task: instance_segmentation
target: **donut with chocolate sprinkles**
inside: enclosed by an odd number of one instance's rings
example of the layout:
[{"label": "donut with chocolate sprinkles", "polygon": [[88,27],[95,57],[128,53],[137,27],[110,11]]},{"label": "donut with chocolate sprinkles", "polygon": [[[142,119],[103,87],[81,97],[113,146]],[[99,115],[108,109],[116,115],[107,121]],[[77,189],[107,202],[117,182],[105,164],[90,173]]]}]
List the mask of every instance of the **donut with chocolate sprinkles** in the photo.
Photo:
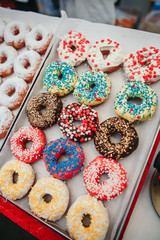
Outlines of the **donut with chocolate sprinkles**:
[{"label": "donut with chocolate sprinkles", "polygon": [[[137,148],[139,141],[138,135],[133,125],[132,125],[126,120],[122,118],[118,117],[112,117],[101,123],[98,127],[94,137],[94,143],[97,151],[105,157],[115,159],[113,160],[118,160],[127,156],[131,154]],[[110,138],[115,133],[119,134],[121,138],[119,142],[117,143],[113,143]]]},{"label": "donut with chocolate sprinkles", "polygon": [[[98,117],[98,113],[93,109],[89,106],[84,105],[79,103],[74,103],[67,105],[62,111],[58,120],[58,123],[63,134],[65,136],[74,141],[82,142],[91,140],[93,137],[99,123]],[[75,122],[76,120],[81,122],[82,124],[76,127]]]},{"label": "donut with chocolate sprinkles", "polygon": [[[52,95],[49,93],[41,93],[39,94],[31,97],[27,105],[26,111],[27,113],[28,120],[33,127],[36,127],[41,129],[45,129],[49,127],[50,127],[56,123],[61,111],[62,107],[62,102],[58,97],[57,95],[52,94]],[[43,114],[43,108],[46,108],[46,110]]]}]

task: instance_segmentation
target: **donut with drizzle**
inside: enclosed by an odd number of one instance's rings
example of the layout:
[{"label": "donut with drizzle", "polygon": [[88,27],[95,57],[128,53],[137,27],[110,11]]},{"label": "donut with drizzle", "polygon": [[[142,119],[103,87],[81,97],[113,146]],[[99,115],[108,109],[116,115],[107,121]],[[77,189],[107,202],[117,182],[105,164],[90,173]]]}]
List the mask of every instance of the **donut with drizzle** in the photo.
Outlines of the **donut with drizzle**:
[{"label": "donut with drizzle", "polygon": [[147,84],[151,84],[159,80],[160,80],[160,50],[156,48],[151,46],[152,47],[146,48],[145,47],[140,50],[129,54],[125,59],[123,64],[123,68],[127,81],[131,81],[142,82]]},{"label": "donut with drizzle", "polygon": [[[43,159],[45,163],[47,169],[52,175],[52,176],[61,180],[66,180],[73,177],[79,172],[80,172],[83,166],[84,160],[84,153],[82,148],[79,144],[74,142],[67,139],[59,138],[61,139],[53,140],[55,141],[50,141],[45,147],[43,153]],[[69,157],[66,161],[58,162],[59,156],[63,153],[67,153],[65,154]]]},{"label": "donut with drizzle", "polygon": [[[60,116],[58,120],[58,123],[63,134],[64,135],[70,139],[74,141],[82,142],[87,141],[92,139],[99,123],[98,117],[98,113],[89,106],[79,104],[75,103],[74,103],[67,105],[62,111]],[[83,123],[82,124],[76,127],[74,123],[74,120],[79,120]]]},{"label": "donut with drizzle", "polygon": [[64,35],[60,40],[59,45],[57,51],[59,52],[57,53],[61,61],[67,62],[68,63],[73,66],[77,66],[81,64],[82,62],[86,60],[88,51],[90,47],[90,43],[85,37],[83,34],[75,31],[70,31],[70,32]]},{"label": "donut with drizzle", "polygon": [[107,37],[104,38],[99,40],[94,43],[90,48],[87,55],[87,59],[89,66],[93,69],[101,70],[102,71],[106,73],[108,73],[114,71],[120,67],[123,61],[123,58],[124,54],[120,46],[120,44],[115,41],[114,41]]},{"label": "donut with drizzle", "polygon": [[[90,195],[98,199],[99,200],[110,200],[114,198],[120,194],[127,186],[127,182],[126,173],[122,166],[116,161],[115,160],[102,157],[97,157],[92,161],[91,161],[84,171],[84,175],[83,177],[85,186]],[[101,184],[100,180],[100,176],[104,173],[108,174],[108,178],[103,182]]]},{"label": "donut with drizzle", "polygon": [[[129,121],[129,122],[140,121],[151,119],[156,110],[158,102],[158,97],[154,90],[150,87],[144,83],[138,82],[129,82],[123,86],[117,94],[115,98],[114,107],[115,112],[121,117]],[[133,103],[128,100],[131,98],[138,98],[142,100],[140,104],[131,104]]]}]

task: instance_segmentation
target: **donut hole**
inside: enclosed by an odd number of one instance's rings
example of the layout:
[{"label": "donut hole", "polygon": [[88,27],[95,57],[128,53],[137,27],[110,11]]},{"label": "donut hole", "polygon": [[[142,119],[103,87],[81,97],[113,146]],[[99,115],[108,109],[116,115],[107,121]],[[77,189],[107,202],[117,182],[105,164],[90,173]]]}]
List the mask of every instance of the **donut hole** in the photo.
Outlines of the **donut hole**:
[{"label": "donut hole", "polygon": [[25,69],[27,69],[31,67],[30,63],[28,59],[23,59],[23,60],[22,64]]},{"label": "donut hole", "polygon": [[50,203],[52,200],[52,196],[49,194],[45,194],[43,197],[43,199],[45,202],[46,203]]},{"label": "donut hole", "polygon": [[16,90],[14,86],[13,88],[12,85],[6,92],[6,93],[9,97],[13,96]]},{"label": "donut hole", "polygon": [[20,32],[18,27],[16,26],[14,26],[12,30],[12,34],[15,36],[17,36]]},{"label": "donut hole", "polygon": [[127,100],[128,104],[130,104],[132,106],[137,105],[141,105],[142,101],[142,99],[138,97],[132,98],[134,97],[129,97]]},{"label": "donut hole", "polygon": [[109,50],[104,50],[101,48],[100,50],[102,54],[104,59],[106,59],[108,56],[110,52]]},{"label": "donut hole", "polygon": [[35,41],[41,41],[42,39],[43,38],[41,33],[39,33],[37,34],[35,39],[37,40]]},{"label": "donut hole", "polygon": [[63,76],[61,72],[60,72],[58,76],[58,79],[61,80],[62,80]]},{"label": "donut hole", "polygon": [[4,54],[3,53],[0,57],[0,64],[2,64],[6,62],[7,60],[7,56]]},{"label": "donut hole", "polygon": [[82,125],[82,122],[79,120],[74,120],[73,123],[77,129],[78,128]]},{"label": "donut hole", "polygon": [[95,86],[96,88],[96,84],[92,83],[91,83],[90,87],[92,90]]},{"label": "donut hole", "polygon": [[18,181],[19,174],[18,173],[14,171],[12,175],[12,180],[13,184],[16,184]]},{"label": "donut hole", "polygon": [[76,48],[73,44],[69,46],[72,51],[74,52],[76,49]]},{"label": "donut hole", "polygon": [[46,105],[41,105],[39,108],[39,112],[41,116],[42,114],[42,116],[46,114],[47,113],[47,109]]},{"label": "donut hole", "polygon": [[67,161],[67,157],[65,152],[61,153],[60,157],[58,158],[57,165],[60,161],[61,162]]},{"label": "donut hole", "polygon": [[107,172],[103,172],[100,176],[99,179],[99,183],[101,183],[101,184],[105,182],[105,181],[109,179],[109,176]]},{"label": "donut hole", "polygon": [[83,226],[87,228],[88,227],[91,225],[91,215],[87,213],[88,214],[83,214],[81,221],[83,225]]},{"label": "donut hole", "polygon": [[117,132],[115,132],[111,134],[110,138],[110,142],[115,144],[119,143],[121,139],[121,135]]},{"label": "donut hole", "polygon": [[29,140],[26,140],[24,143],[24,149],[28,149],[28,150],[32,148],[33,142]]}]

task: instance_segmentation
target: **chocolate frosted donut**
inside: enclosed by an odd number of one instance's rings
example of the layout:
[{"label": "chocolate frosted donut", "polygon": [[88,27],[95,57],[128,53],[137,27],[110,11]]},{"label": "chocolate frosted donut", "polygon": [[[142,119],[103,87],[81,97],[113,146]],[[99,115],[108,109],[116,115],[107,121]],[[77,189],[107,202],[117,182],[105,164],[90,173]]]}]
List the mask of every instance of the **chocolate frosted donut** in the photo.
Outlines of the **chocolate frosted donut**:
[{"label": "chocolate frosted donut", "polygon": [[[27,106],[26,112],[27,112],[28,119],[31,125],[38,128],[43,129],[47,128],[55,124],[60,114],[62,107],[62,103],[60,99],[55,95],[52,95],[48,93],[41,93],[37,95],[32,97],[31,98],[28,103]],[[45,108],[46,108],[46,112],[44,113],[42,113],[42,109]]]},{"label": "chocolate frosted donut", "polygon": [[[96,149],[99,153],[108,158],[111,158],[115,160],[118,160],[127,156],[130,154],[137,148],[139,140],[138,136],[136,131],[132,125],[130,125],[128,121],[122,118],[116,117],[112,117],[101,123],[98,127],[94,137],[94,141]],[[118,133],[121,137],[120,142],[116,143],[112,143],[110,139],[111,135],[115,133]]]}]

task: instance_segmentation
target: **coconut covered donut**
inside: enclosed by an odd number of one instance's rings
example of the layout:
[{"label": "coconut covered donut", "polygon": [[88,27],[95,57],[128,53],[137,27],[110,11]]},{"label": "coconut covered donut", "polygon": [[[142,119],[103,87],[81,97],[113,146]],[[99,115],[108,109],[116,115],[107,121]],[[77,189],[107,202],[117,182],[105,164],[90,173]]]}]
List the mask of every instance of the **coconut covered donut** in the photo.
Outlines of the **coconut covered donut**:
[{"label": "coconut covered donut", "polygon": [[85,37],[82,33],[74,31],[70,31],[70,32],[64,35],[60,40],[59,45],[57,51],[58,51],[58,55],[61,61],[68,63],[73,66],[77,66],[81,64],[82,62],[86,60],[87,54],[90,47],[90,43]]},{"label": "coconut covered donut", "polygon": [[13,47],[17,49],[19,49],[25,46],[25,37],[26,35],[31,29],[29,25],[21,21],[13,21],[9,23],[8,23],[4,31],[4,39],[7,44],[8,45]]},{"label": "coconut covered donut", "polygon": [[25,42],[27,49],[33,50],[37,52],[41,55],[45,53],[53,37],[53,34],[43,26],[39,24],[40,25],[35,26],[29,33],[28,32],[25,38]]},{"label": "coconut covered donut", "polygon": [[[109,224],[108,212],[101,201],[99,201],[95,198],[90,197],[92,196],[87,195],[83,195],[76,199],[76,200],[71,206],[68,211],[66,218],[67,220],[67,229],[71,237],[71,238],[79,240],[103,240],[105,237],[108,230]],[[90,218],[90,223],[87,222],[87,220],[85,224],[85,219],[86,217]]]},{"label": "coconut covered donut", "polygon": [[0,20],[0,42],[1,44],[4,40],[4,30],[6,26],[6,22],[4,20]]},{"label": "coconut covered donut", "polygon": [[[26,195],[34,183],[35,178],[35,174],[33,169],[30,164],[23,163],[17,160],[9,160],[0,170],[0,189],[2,193],[5,197],[9,199],[14,200],[20,199]],[[17,174],[17,182],[14,182],[14,174]]]},{"label": "coconut covered donut", "polygon": [[23,52],[16,57],[14,64],[14,71],[17,77],[24,79],[27,83],[32,81],[40,65],[42,59],[40,55],[36,52],[32,50],[28,50],[24,52]]},{"label": "coconut covered donut", "polygon": [[108,73],[114,71],[120,67],[123,61],[123,58],[124,54],[120,46],[120,44],[115,41],[112,40],[107,37],[104,38],[99,40],[94,43],[90,48],[87,55],[87,58],[89,66],[93,69],[100,70],[106,73]]},{"label": "coconut covered donut", "polygon": [[0,76],[4,77],[9,75],[13,73],[13,67],[15,59],[16,58],[18,53],[17,52],[13,47],[9,46],[4,46],[4,45],[2,46],[1,44],[0,49]]},{"label": "coconut covered donut", "polygon": [[7,133],[13,121],[14,117],[14,116],[11,110],[10,111],[7,107],[3,106],[0,106],[0,138],[6,137],[5,136]]},{"label": "coconut covered donut", "polygon": [[151,46],[152,47],[146,48],[145,47],[138,51],[131,53],[126,57],[124,61],[123,68],[127,81],[131,81],[142,82],[147,84],[151,84],[159,80],[160,80],[160,50],[156,48]]},{"label": "coconut covered donut", "polygon": [[28,86],[24,80],[20,78],[16,77],[12,77],[7,79],[0,85],[0,96],[1,96],[0,100],[0,104],[9,108],[10,109],[14,109],[18,108],[21,104],[28,90]]},{"label": "coconut covered donut", "polygon": [[[69,200],[69,192],[67,187],[65,183],[58,179],[48,176],[47,176],[38,180],[37,182],[32,188],[29,195],[29,204],[31,208],[31,211],[37,216],[50,221],[55,221],[61,218],[65,212],[67,208]],[[45,197],[46,195],[50,195],[51,196],[51,200],[49,202],[45,201]]]}]

